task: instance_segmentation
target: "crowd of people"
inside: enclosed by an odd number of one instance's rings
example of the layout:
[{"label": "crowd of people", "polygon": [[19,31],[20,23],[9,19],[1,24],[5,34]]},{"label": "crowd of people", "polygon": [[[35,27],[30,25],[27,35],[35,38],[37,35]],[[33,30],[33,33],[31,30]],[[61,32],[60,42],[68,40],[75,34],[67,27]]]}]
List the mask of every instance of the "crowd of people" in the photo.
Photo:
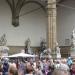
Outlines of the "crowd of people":
[{"label": "crowd of people", "polygon": [[64,59],[54,59],[56,60],[46,58],[42,59],[40,59],[40,60],[36,58],[35,61],[31,58],[26,59],[22,58],[18,59],[9,59],[9,60],[5,58],[0,61],[0,75],[75,75],[75,65],[74,60],[71,59],[71,57],[67,58],[69,59],[62,58]]}]

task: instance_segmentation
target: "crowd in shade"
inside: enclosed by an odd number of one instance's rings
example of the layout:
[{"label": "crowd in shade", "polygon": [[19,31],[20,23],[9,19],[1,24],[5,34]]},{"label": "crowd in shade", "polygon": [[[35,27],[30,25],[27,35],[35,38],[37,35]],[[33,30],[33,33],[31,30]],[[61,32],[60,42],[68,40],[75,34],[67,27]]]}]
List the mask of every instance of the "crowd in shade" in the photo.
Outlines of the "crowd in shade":
[{"label": "crowd in shade", "polygon": [[75,65],[74,60],[70,57],[66,58],[68,59],[62,58],[64,59],[54,59],[56,60],[45,58],[41,60],[42,59],[37,58],[34,60],[31,58],[24,59],[24,58],[13,59],[9,59],[9,60],[5,58],[3,59],[1,59],[0,64],[0,75],[75,75]]}]

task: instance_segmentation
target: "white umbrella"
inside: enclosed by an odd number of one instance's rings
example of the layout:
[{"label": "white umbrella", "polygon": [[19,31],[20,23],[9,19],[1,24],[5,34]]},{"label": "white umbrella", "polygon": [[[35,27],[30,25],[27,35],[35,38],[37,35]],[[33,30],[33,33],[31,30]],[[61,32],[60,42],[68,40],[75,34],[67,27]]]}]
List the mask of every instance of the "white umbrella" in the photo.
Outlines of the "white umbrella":
[{"label": "white umbrella", "polygon": [[36,57],[38,55],[34,55],[23,53],[17,53],[19,54],[15,54],[8,56],[9,58],[18,57]]}]

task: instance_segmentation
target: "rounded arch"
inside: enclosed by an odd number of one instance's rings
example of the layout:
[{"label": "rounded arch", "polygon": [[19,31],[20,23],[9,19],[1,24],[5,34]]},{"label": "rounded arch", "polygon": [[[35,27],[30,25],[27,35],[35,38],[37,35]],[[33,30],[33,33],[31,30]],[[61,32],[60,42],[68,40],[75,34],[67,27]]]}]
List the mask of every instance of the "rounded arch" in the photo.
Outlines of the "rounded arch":
[{"label": "rounded arch", "polygon": [[32,1],[26,1],[22,4],[21,8],[26,5],[30,3],[34,3],[40,6],[44,11],[45,13],[46,11],[46,10],[45,6],[40,3],[41,2],[30,0]]}]

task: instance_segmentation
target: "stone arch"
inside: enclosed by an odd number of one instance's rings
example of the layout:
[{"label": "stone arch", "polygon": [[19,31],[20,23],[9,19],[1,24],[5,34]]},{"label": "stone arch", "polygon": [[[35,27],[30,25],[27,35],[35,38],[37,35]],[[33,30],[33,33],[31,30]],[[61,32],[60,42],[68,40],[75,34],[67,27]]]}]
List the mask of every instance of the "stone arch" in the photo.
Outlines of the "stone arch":
[{"label": "stone arch", "polygon": [[33,3],[37,4],[38,5],[46,12],[46,10],[45,6],[41,4],[41,3],[37,1],[32,0],[30,1],[26,1],[22,6],[22,7],[26,5],[26,4]]},{"label": "stone arch", "polygon": [[11,8],[12,16],[12,25],[15,27],[19,26],[19,14],[23,6],[25,6],[25,5],[30,3],[34,3],[38,5],[46,12],[46,10],[45,6],[38,1],[30,0],[31,1],[26,0],[28,1],[24,0],[20,1],[22,0],[18,0],[17,4],[15,6],[15,2],[16,1],[12,0],[12,4],[10,1],[11,0],[6,0],[6,1],[10,7]]}]

